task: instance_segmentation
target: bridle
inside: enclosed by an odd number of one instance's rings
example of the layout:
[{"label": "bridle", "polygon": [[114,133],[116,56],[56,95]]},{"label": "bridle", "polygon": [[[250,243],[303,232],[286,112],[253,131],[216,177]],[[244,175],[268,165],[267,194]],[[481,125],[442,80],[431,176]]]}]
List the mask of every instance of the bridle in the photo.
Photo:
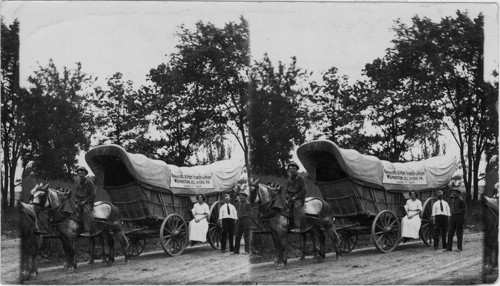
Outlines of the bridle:
[{"label": "bridle", "polygon": [[[55,192],[58,197],[63,194],[61,193],[56,190],[52,190],[48,189],[46,190],[41,190],[38,192],[45,194],[45,200],[43,204],[41,204],[41,202],[39,207],[44,211],[46,211],[50,214],[51,218],[52,216],[50,224],[54,225],[60,223],[64,220],[64,216],[60,217],[61,211],[61,210],[68,202],[69,204],[70,199],[60,199],[61,203],[57,206],[53,207],[53,203],[51,197],[49,194],[50,190],[51,191]],[[40,195],[34,196],[33,200],[37,197],[41,197],[42,195],[43,194],[38,194]],[[48,201],[48,207],[45,207]]]},{"label": "bridle", "polygon": [[[262,196],[259,184],[257,184],[254,188],[257,193],[257,197],[259,201],[258,206],[259,218],[262,220],[269,220],[273,218],[276,214],[275,212],[271,210],[271,205],[278,199],[279,195],[279,193],[273,194],[271,194],[271,198],[268,202],[264,203],[263,202],[263,196]],[[268,186],[265,186],[270,190],[272,189]]]}]

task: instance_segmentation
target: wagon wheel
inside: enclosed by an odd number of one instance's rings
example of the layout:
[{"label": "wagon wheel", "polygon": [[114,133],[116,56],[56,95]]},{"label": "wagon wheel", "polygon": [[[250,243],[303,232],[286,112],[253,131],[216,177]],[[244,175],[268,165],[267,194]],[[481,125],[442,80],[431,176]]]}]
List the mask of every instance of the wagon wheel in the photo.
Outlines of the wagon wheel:
[{"label": "wagon wheel", "polygon": [[143,251],[145,247],[146,241],[145,237],[141,239],[140,235],[136,234],[131,234],[133,235],[127,235],[128,241],[129,241],[129,245],[127,249],[128,254],[133,257],[140,255]]},{"label": "wagon wheel", "polygon": [[211,246],[215,249],[220,249],[221,243],[220,243],[222,235],[222,229],[219,225],[218,223],[219,213],[221,202],[217,201],[218,202],[215,202],[211,205],[208,219],[209,221],[209,229],[207,233],[207,239]]},{"label": "wagon wheel", "polygon": [[341,218],[336,218],[334,221],[334,227],[337,231],[338,235],[338,245],[340,252],[344,253],[348,253],[352,251],[356,246],[358,241],[358,232],[351,230],[347,228],[343,228],[345,224],[345,220]]},{"label": "wagon wheel", "polygon": [[425,202],[423,206],[423,210],[420,215],[421,217],[421,221],[420,236],[425,245],[430,246],[432,246],[433,242],[434,227],[432,223],[431,224],[432,207],[435,200],[435,198],[433,197],[429,197]]},{"label": "wagon wheel", "polygon": [[354,231],[350,230],[340,230],[342,231],[338,231],[339,235],[339,248],[340,252],[344,253],[348,253],[352,251],[356,246],[358,241],[358,233]]},{"label": "wagon wheel", "polygon": [[188,242],[188,237],[187,232],[188,230],[187,225],[183,217],[177,214],[172,214],[166,217],[161,225],[160,232],[160,241],[162,247],[166,253],[172,256],[180,255],[184,250],[187,246]]},{"label": "wagon wheel", "polygon": [[390,252],[394,250],[399,243],[401,236],[401,229],[400,222],[398,218],[394,212],[387,210],[385,210],[377,214],[372,224],[372,240],[376,247],[378,249],[382,252]]}]

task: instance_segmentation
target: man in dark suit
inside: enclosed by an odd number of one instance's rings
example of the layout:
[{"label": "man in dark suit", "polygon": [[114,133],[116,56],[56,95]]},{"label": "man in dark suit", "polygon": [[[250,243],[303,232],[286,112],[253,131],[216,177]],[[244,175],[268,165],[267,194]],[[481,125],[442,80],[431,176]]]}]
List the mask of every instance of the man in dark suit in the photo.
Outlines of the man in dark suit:
[{"label": "man in dark suit", "polygon": [[463,227],[465,219],[465,216],[467,209],[465,201],[460,197],[461,193],[458,188],[452,188],[451,193],[453,200],[451,204],[451,216],[447,244],[447,251],[452,251],[453,238],[456,231],[457,237],[457,251],[462,251],[463,231]]}]

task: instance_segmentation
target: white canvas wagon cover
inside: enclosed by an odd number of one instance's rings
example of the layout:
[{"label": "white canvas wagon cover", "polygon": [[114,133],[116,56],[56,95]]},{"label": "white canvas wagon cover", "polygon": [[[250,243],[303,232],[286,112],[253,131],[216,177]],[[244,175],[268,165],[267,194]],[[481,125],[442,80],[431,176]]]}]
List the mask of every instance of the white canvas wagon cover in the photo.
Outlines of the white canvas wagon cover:
[{"label": "white canvas wagon cover", "polygon": [[297,156],[305,168],[315,181],[327,178],[339,178],[335,173],[341,173],[349,177],[365,182],[381,186],[387,190],[399,190],[403,191],[418,190],[440,188],[449,183],[457,167],[457,159],[452,156],[439,156],[424,160],[415,162],[399,163],[393,163],[370,156],[361,154],[355,150],[341,148],[331,141],[327,140],[317,140],[302,144],[297,150]]},{"label": "white canvas wagon cover", "polygon": [[105,168],[109,166],[109,162],[118,160],[122,162],[131,177],[141,183],[162,189],[170,190],[174,194],[184,195],[207,194],[227,191],[234,187],[240,178],[244,166],[243,162],[232,160],[217,161],[209,165],[189,167],[180,167],[168,164],[163,161],[150,159],[141,154],[128,153],[125,149],[118,145],[112,144],[99,146],[90,150],[85,156],[85,160],[100,182],[104,181],[105,172],[112,172]]}]

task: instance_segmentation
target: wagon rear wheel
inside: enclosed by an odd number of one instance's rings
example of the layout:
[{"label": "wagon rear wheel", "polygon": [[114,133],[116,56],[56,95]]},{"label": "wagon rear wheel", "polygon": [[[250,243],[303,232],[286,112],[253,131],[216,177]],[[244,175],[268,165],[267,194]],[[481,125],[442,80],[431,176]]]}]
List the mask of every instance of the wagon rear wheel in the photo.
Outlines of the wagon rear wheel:
[{"label": "wagon rear wheel", "polygon": [[431,222],[432,208],[435,198],[431,197],[426,200],[423,206],[423,210],[421,214],[421,221],[420,236],[425,245],[430,246],[434,245],[433,244],[434,225]]},{"label": "wagon rear wheel", "polygon": [[145,238],[141,238],[138,234],[134,234],[132,235],[127,235],[128,241],[129,241],[129,245],[127,249],[127,251],[130,256],[135,257],[141,254],[145,248],[146,240]]},{"label": "wagon rear wheel", "polygon": [[187,246],[188,242],[188,237],[187,232],[188,230],[187,225],[183,217],[177,214],[172,214],[166,217],[161,225],[160,232],[160,239],[161,245],[164,251],[168,254],[172,256],[176,256],[181,254]]},{"label": "wagon rear wheel", "polygon": [[385,210],[377,214],[372,224],[372,240],[377,249],[384,253],[393,251],[399,243],[401,236],[401,229],[400,222],[398,218],[394,212],[387,210]]},{"label": "wagon rear wheel", "polygon": [[219,225],[218,222],[220,205],[222,204],[222,203],[218,201],[216,202],[215,202],[211,205],[208,219],[209,221],[209,229],[207,233],[207,239],[210,245],[215,249],[220,249],[221,243],[220,243],[222,235],[222,229]]}]

